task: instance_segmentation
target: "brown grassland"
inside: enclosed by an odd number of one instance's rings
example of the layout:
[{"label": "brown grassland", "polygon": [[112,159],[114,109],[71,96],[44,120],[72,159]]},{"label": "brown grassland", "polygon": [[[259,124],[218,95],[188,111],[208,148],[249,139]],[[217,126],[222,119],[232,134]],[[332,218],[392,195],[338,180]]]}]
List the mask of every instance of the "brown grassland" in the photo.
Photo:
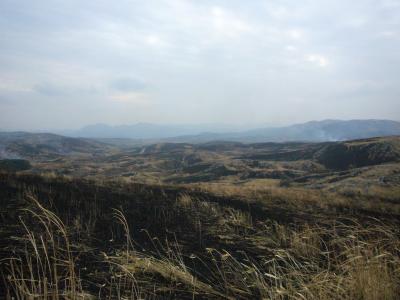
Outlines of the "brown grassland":
[{"label": "brown grassland", "polygon": [[[400,299],[400,166],[395,155],[375,145],[375,141],[349,143],[345,152],[326,152],[331,145],[286,145],[284,150],[275,145],[254,146],[222,145],[184,146],[150,146],[129,152],[113,152],[95,159],[79,156],[67,156],[44,159],[30,159],[33,169],[17,172],[0,172],[0,298],[13,299],[373,299]],[[331,164],[352,151],[357,147],[356,158],[335,168]],[[396,147],[397,139],[390,146]]]}]

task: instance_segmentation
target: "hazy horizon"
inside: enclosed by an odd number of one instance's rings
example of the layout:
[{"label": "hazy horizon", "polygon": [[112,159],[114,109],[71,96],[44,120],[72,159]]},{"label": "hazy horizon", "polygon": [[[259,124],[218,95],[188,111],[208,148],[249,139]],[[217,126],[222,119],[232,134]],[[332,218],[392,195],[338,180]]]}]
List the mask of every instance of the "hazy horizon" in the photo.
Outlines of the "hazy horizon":
[{"label": "hazy horizon", "polygon": [[0,130],[52,130],[75,129],[98,123],[114,125],[143,123],[164,124],[228,124],[234,126],[245,124],[252,127],[289,125],[314,120],[337,119],[386,119],[399,121],[400,109],[400,0],[312,1],[299,2],[291,0],[256,1],[187,1],[181,0],[96,2],[3,0],[0,5]]},{"label": "hazy horizon", "polygon": [[144,125],[144,128],[148,129],[153,126],[159,129],[163,128],[168,129],[174,128],[179,129],[185,129],[192,133],[188,135],[204,133],[223,133],[246,132],[250,130],[281,128],[285,128],[295,126],[301,126],[310,123],[320,123],[332,121],[337,122],[366,121],[381,121],[396,122],[400,124],[400,119],[396,120],[397,119],[323,119],[319,120],[311,120],[300,122],[274,124],[270,123],[244,123],[240,124],[226,123],[158,123],[142,122],[119,124],[112,124],[99,122],[91,124],[87,124],[80,126],[64,128],[46,128],[44,127],[36,129],[27,128],[0,128],[0,132],[21,132],[44,133],[52,133],[64,135],[70,135],[74,136],[82,130],[86,130],[92,128],[98,130],[103,126],[114,129],[119,129],[129,127],[134,127]]}]

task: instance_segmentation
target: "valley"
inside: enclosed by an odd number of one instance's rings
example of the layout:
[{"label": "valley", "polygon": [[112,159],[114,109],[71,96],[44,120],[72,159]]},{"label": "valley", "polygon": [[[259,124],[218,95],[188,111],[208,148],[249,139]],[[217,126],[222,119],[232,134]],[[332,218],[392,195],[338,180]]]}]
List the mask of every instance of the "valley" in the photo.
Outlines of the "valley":
[{"label": "valley", "polygon": [[41,298],[59,297],[60,293],[74,299],[353,299],[395,299],[399,292],[400,240],[400,137],[392,136],[337,142],[322,142],[248,143],[217,141],[196,144],[161,142],[154,144],[136,144],[129,140],[69,138],[52,134],[2,133],[0,169],[0,253],[4,259],[0,263],[1,273],[7,275],[2,296],[37,295]]}]

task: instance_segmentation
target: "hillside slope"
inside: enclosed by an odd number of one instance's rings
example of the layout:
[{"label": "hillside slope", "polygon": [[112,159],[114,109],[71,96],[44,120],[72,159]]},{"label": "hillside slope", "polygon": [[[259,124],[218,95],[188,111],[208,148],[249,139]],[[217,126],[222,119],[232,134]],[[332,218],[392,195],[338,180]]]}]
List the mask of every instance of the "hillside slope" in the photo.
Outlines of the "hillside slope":
[{"label": "hillside slope", "polygon": [[0,158],[25,158],[29,159],[36,158],[54,158],[63,155],[95,155],[103,152],[111,148],[109,145],[88,139],[74,138],[66,137],[49,133],[38,133],[16,132],[0,132]]},{"label": "hillside slope", "polygon": [[396,162],[400,161],[400,138],[396,137],[390,138],[379,138],[360,140],[351,141],[331,144],[323,148],[315,154],[315,159],[327,167],[333,169],[345,169],[368,166],[371,165],[376,165],[389,162]]}]

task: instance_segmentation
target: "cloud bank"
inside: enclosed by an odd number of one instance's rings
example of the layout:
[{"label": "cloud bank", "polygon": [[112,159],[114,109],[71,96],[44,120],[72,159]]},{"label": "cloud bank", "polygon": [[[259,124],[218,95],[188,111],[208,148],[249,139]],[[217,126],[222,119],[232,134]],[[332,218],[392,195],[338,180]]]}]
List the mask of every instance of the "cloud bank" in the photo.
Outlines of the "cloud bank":
[{"label": "cloud bank", "polygon": [[400,119],[400,0],[311,1],[277,0],[231,1],[158,0],[138,1],[52,1],[2,0],[0,5],[0,129],[74,128],[93,123],[127,124],[141,122],[168,123],[252,123],[285,124],[325,118],[375,118]]}]

